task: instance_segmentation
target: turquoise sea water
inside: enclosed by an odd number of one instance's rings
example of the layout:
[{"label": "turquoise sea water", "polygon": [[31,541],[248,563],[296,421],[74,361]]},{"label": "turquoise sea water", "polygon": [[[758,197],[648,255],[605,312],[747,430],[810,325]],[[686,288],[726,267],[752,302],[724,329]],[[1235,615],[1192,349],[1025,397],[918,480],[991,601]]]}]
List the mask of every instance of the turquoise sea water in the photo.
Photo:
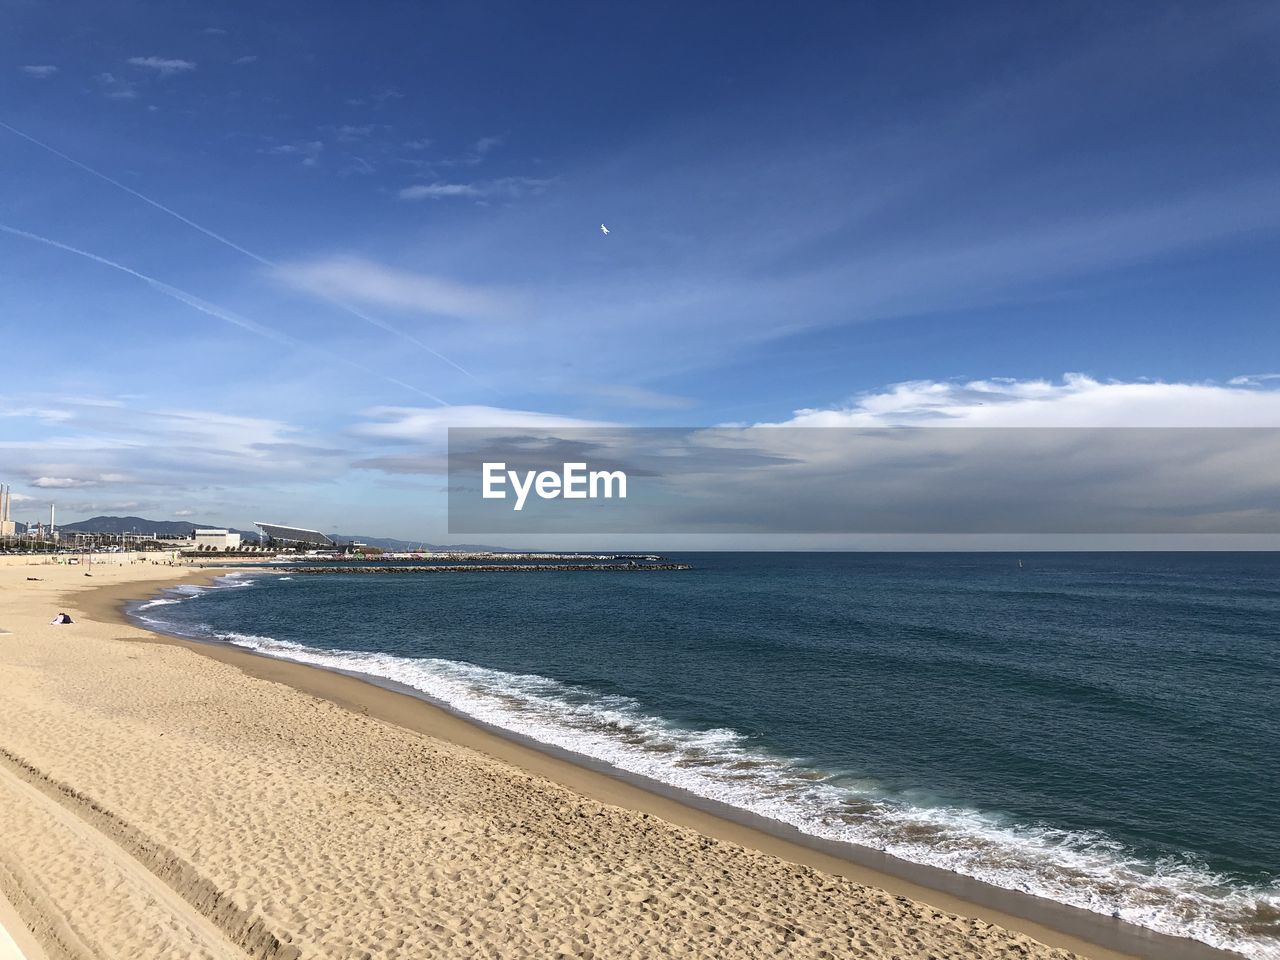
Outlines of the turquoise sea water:
[{"label": "turquoise sea water", "polygon": [[210,589],[185,588],[142,606],[135,614],[162,630],[238,644],[270,654],[394,679],[478,719],[833,839],[845,840],[1258,957],[1280,957],[1280,557],[1263,554],[1107,554],[1011,555],[1003,554],[682,554],[696,569],[677,572],[290,576],[246,573]]}]

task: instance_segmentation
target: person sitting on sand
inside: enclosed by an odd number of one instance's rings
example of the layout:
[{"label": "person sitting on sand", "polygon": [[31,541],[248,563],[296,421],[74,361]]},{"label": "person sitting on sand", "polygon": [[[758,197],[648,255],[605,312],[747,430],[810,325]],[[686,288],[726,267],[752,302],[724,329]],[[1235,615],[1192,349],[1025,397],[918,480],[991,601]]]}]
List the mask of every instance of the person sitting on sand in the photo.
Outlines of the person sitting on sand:
[{"label": "person sitting on sand", "polygon": [[50,621],[51,624],[70,624],[74,622],[70,616],[64,612],[61,612]]}]

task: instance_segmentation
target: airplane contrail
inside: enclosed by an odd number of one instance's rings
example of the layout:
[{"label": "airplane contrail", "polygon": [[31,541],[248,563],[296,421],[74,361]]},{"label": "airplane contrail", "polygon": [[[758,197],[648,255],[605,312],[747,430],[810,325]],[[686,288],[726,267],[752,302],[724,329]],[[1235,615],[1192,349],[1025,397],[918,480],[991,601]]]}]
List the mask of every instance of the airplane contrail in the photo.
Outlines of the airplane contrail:
[{"label": "airplane contrail", "polygon": [[12,126],[4,121],[0,121],[0,127],[127,193],[213,239],[268,267],[276,267],[271,261],[198,224],[174,210],[40,140]]},{"label": "airplane contrail", "polygon": [[[1,120],[0,127],[132,196],[214,240],[268,268],[279,269],[279,263],[248,249],[192,220],[173,209],[17,128]],[[367,323],[403,339],[462,373],[478,384],[492,390],[492,386],[452,359],[429,346],[418,338],[400,330],[393,325],[367,314],[347,303],[326,293],[317,292],[318,296],[342,310]],[[448,407],[446,401],[438,401]]]},{"label": "airplane contrail", "polygon": [[328,359],[353,368],[367,375],[378,377],[397,386],[419,394],[443,406],[450,406],[447,402],[431,393],[398,379],[374,370],[347,357],[331,353],[316,346],[296,339],[287,334],[252,320],[165,282],[102,256],[38,234],[0,223],[0,231],[54,248],[100,264],[140,280],[152,288],[196,310],[265,338],[290,347],[314,352]]}]

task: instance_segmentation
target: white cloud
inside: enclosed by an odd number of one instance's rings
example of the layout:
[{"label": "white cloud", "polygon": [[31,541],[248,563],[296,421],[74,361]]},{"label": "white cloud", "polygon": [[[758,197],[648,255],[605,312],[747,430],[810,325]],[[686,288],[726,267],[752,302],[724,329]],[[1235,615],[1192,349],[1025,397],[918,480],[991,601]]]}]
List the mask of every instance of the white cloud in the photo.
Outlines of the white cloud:
[{"label": "white cloud", "polygon": [[392,445],[380,454],[353,461],[353,467],[401,475],[443,475],[448,473],[447,443],[449,428],[495,428],[537,432],[544,431],[552,432],[577,428],[598,428],[614,426],[607,423],[538,412],[481,405],[467,405],[439,408],[380,406],[361,411],[366,420],[351,427],[348,432],[366,443]]},{"label": "white cloud", "polygon": [[477,197],[482,195],[478,187],[471,184],[437,182],[429,185],[416,185],[402,189],[399,193],[400,199],[408,200],[437,199],[449,197]]},{"label": "white cloud", "polygon": [[245,55],[237,58],[231,62],[235,65],[243,65],[256,62],[259,58],[257,55]]},{"label": "white cloud", "polygon": [[493,317],[510,308],[505,299],[483,290],[458,284],[433,276],[395,269],[355,257],[334,257],[319,260],[280,265],[275,271],[276,277],[295,287],[333,299],[358,302],[410,312],[471,318]]},{"label": "white cloud", "polygon": [[40,425],[25,438],[14,437],[20,427],[6,431],[0,447],[16,481],[47,489],[71,489],[109,485],[130,485],[131,492],[148,488],[207,488],[209,484],[265,482],[281,478],[312,477],[321,480],[344,468],[340,452],[306,442],[301,429],[279,420],[192,409],[146,407],[137,402],[107,403],[61,397],[58,421],[52,423],[42,416],[44,405],[38,400],[0,396],[0,407],[23,409],[29,422]]},{"label": "white cloud", "polygon": [[1227,382],[1233,386],[1259,386],[1270,381],[1280,380],[1280,373],[1266,373],[1262,374],[1241,375],[1232,378]]},{"label": "white cloud", "polygon": [[1280,427],[1280,389],[1259,387],[1257,378],[1236,378],[1225,384],[1210,382],[1104,381],[1080,374],[1067,374],[1060,380],[1023,380],[999,378],[967,381],[908,381],[858,395],[845,405],[827,409],[801,409],[781,425],[819,427],[946,426],[983,427]]},{"label": "white cloud", "polygon": [[93,78],[98,82],[103,93],[107,98],[119,100],[132,99],[137,98],[137,91],[134,84],[109,72],[105,72],[97,75]]},{"label": "white cloud", "polygon": [[108,472],[76,477],[62,476],[40,476],[30,480],[31,485],[38,488],[59,489],[70,489],[96,486],[101,484],[128,483],[132,478],[126,474]]},{"label": "white cloud", "polygon": [[39,79],[45,79],[50,77],[57,73],[59,69],[56,65],[25,65],[18,68],[29,77]]},{"label": "white cloud", "polygon": [[70,419],[73,415],[68,410],[42,406],[23,406],[0,410],[0,416],[37,419],[48,425],[56,425]]},{"label": "white cloud", "polygon": [[375,125],[354,125],[348,124],[333,128],[339,140],[350,142],[366,138],[375,131]]},{"label": "white cloud", "polygon": [[161,77],[166,77],[196,69],[196,62],[182,59],[165,58],[154,56],[138,56],[129,58],[127,62],[133,66],[153,70]]},{"label": "white cloud", "polygon": [[173,511],[173,515],[177,517],[188,517],[193,515],[194,511],[187,509],[181,509]]},{"label": "white cloud", "polygon": [[39,488],[60,489],[75,488],[94,485],[94,480],[84,480],[67,477],[55,477],[39,476],[30,481],[31,485]]},{"label": "white cloud", "polygon": [[528,195],[536,195],[545,191],[551,180],[521,177],[510,177],[493,180],[464,183],[439,182],[412,185],[399,191],[398,197],[403,200],[414,201],[428,199],[436,200],[451,198],[490,199],[515,199]]},{"label": "white cloud", "polygon": [[324,150],[324,142],[317,140],[281,144],[259,151],[270,155],[298,157],[304,166],[316,166]]},{"label": "white cloud", "polygon": [[362,412],[369,419],[352,427],[350,432],[361,437],[392,441],[442,441],[450,428],[509,428],[547,430],[610,426],[603,421],[582,419],[533,411],[478,405],[455,406],[432,408],[393,406],[377,406]]}]

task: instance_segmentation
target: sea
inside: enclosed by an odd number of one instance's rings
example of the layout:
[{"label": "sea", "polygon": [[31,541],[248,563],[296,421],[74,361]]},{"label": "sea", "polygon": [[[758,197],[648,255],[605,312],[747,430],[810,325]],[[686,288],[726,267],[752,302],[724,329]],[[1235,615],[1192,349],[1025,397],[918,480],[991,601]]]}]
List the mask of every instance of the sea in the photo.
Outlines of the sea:
[{"label": "sea", "polygon": [[131,611],[153,629],[397,682],[458,713],[635,775],[789,825],[817,838],[844,841],[1258,958],[1280,958],[1280,556],[1262,553],[930,553],[711,553],[678,555],[693,569],[671,571],[311,575],[247,570],[206,587],[182,586]]}]

